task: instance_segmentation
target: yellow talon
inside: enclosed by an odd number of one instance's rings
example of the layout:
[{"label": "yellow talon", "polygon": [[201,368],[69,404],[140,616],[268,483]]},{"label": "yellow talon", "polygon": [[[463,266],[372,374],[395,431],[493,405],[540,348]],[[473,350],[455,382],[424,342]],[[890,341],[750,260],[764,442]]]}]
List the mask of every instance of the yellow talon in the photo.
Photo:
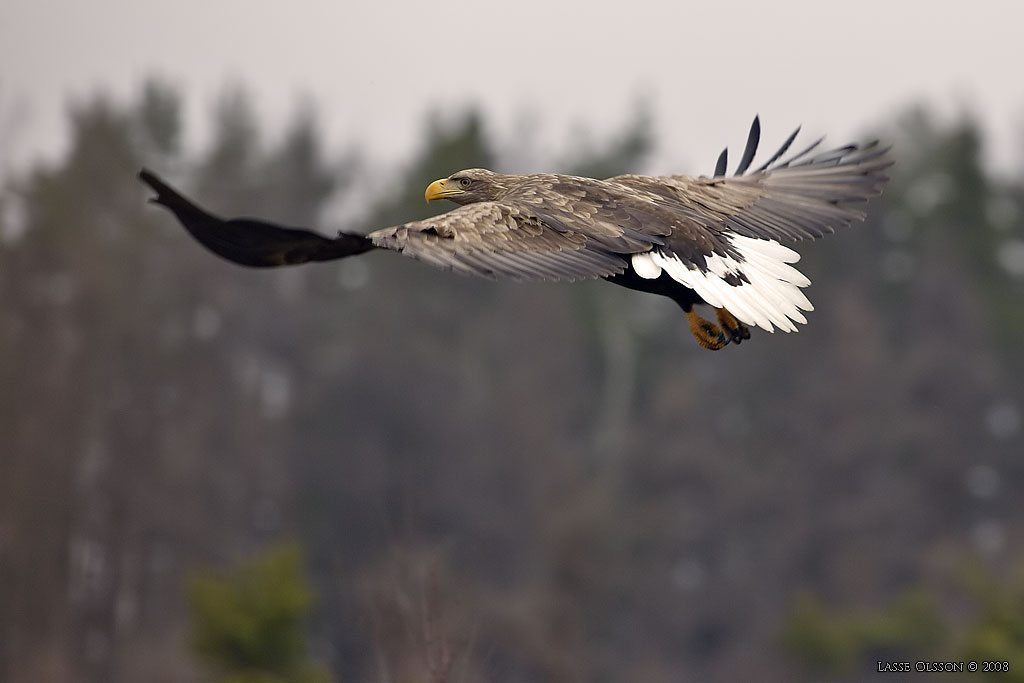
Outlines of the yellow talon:
[{"label": "yellow talon", "polygon": [[721,327],[699,316],[696,312],[691,309],[687,314],[690,330],[699,345],[710,350],[718,350],[724,347],[729,341],[729,337],[726,336]]}]

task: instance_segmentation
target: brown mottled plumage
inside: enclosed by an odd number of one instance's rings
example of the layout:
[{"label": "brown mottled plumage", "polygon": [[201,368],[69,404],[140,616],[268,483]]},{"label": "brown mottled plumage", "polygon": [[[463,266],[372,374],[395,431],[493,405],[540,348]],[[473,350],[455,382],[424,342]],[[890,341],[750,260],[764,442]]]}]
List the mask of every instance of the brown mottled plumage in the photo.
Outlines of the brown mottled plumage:
[{"label": "brown mottled plumage", "polygon": [[[195,206],[147,170],[139,176],[158,193],[152,201],[170,208],[195,238],[222,257],[248,266],[270,266],[336,259],[377,248],[397,251],[428,263],[470,275],[518,280],[572,280],[602,277],[621,286],[671,297],[690,314],[690,326],[702,347],[715,348],[750,337],[744,324],[792,331],[811,307],[799,289],[810,283],[790,265],[800,257],[777,242],[818,238],[865,216],[855,206],[880,193],[890,161],[879,144],[849,145],[812,156],[817,143],[784,161],[779,161],[796,136],[795,132],[766,164],[746,176],[759,140],[759,124],[756,118],[737,175],[726,177],[724,151],[714,177],[622,175],[603,180],[556,174],[506,175],[483,169],[467,169],[430,185],[426,199],[448,198],[462,206],[438,216],[360,235],[342,233],[332,239],[298,228],[288,228],[250,219],[221,220]],[[717,308],[720,327],[691,313],[694,303],[707,303]]]}]

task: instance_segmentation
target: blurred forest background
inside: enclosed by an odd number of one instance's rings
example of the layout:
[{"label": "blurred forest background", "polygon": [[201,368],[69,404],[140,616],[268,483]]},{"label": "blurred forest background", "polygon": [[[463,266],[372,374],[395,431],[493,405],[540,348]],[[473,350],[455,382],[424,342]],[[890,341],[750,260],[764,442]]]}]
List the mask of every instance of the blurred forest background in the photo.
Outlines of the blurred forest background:
[{"label": "blurred forest background", "polygon": [[375,168],[355,150],[328,152],[320,142],[315,111],[300,108],[285,135],[268,139],[243,89],[227,90],[216,111],[216,135],[202,151],[183,149],[182,95],[152,81],[128,104],[100,96],[71,108],[72,148],[61,162],[12,174],[0,198],[0,681],[495,681],[857,680],[871,678],[878,660],[1010,660],[1009,680],[1024,680],[1024,434],[1024,177],[992,177],[980,163],[984,133],[970,119],[940,124],[923,109],[881,113],[872,132],[894,143],[893,179],[864,224],[800,249],[816,309],[798,335],[764,334],[715,354],[696,347],[674,303],[599,283],[518,285],[464,279],[387,253],[275,272],[247,270],[222,262],[195,244],[168,215],[149,206],[135,173],[149,165],[219,213],[252,215],[330,230],[389,225],[446,209],[422,203],[425,184],[463,167],[570,172],[601,177],[643,168],[657,142],[644,109],[610,140],[577,140],[542,161],[492,134],[479,113],[447,112],[425,121],[422,147],[398,169]]}]

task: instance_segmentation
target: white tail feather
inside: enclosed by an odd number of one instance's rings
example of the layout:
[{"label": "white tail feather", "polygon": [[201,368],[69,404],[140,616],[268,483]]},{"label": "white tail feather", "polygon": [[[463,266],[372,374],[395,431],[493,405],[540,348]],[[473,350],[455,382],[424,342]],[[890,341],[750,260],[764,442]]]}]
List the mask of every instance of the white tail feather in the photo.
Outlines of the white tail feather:
[{"label": "white tail feather", "polygon": [[[674,255],[665,254],[660,248],[632,256],[632,267],[641,278],[652,279],[659,277],[663,271],[682,284],[692,289],[711,306],[725,308],[742,322],[773,332],[775,327],[787,332],[797,332],[795,323],[806,324],[806,319],[800,310],[810,311],[814,308],[799,288],[809,286],[810,281],[795,268],[787,264],[799,262],[799,254],[773,240],[756,239],[726,232],[721,235],[736,248],[742,259],[714,254],[707,258],[705,270],[690,267]],[[725,279],[730,273],[742,277],[745,281],[738,285],[729,284]]]}]

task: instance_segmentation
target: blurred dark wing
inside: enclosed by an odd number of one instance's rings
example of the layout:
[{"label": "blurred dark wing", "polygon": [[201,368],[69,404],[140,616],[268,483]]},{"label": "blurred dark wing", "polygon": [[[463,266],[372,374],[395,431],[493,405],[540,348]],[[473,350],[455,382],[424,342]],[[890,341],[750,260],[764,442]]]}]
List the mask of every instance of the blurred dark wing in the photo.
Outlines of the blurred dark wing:
[{"label": "blurred dark wing", "polygon": [[435,266],[463,273],[491,278],[503,277],[518,280],[571,280],[593,278],[621,273],[627,267],[623,258],[602,248],[595,238],[572,226],[540,215],[528,208],[504,203],[483,202],[465,206],[432,218],[372,232],[368,236],[376,246],[396,250]]},{"label": "blurred dark wing", "polygon": [[240,218],[225,220],[210,214],[187,199],[151,172],[143,169],[138,177],[158,194],[149,201],[168,208],[196,240],[216,254],[237,264],[254,267],[270,267],[336,259],[361,253],[374,248],[372,243],[364,236],[342,233],[335,238],[328,238],[306,229],[285,227],[256,219]]}]

